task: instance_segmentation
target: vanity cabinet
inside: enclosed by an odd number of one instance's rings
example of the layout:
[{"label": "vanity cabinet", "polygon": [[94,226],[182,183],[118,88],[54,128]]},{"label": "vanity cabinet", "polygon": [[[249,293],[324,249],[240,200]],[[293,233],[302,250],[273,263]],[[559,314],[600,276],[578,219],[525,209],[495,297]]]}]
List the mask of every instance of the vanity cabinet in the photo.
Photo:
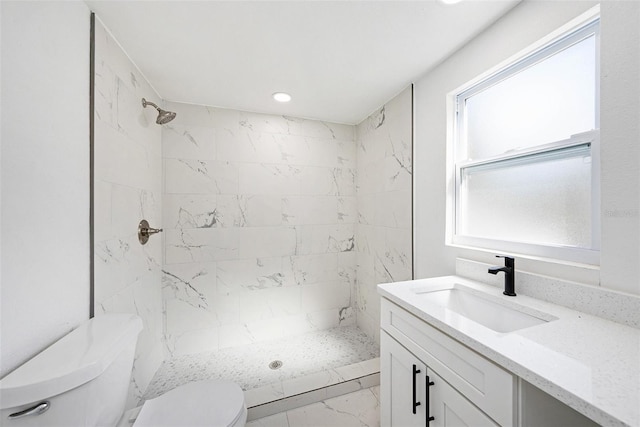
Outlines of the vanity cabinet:
[{"label": "vanity cabinet", "polygon": [[446,427],[463,426],[494,427],[498,425],[471,403],[413,354],[384,332],[381,332],[381,390],[383,402],[387,402],[381,407],[381,426],[415,426]]},{"label": "vanity cabinet", "polygon": [[426,427],[492,426],[549,427],[595,427],[597,424],[536,387],[502,368],[389,300],[382,298],[381,303],[380,365],[381,409],[381,425],[397,427],[421,426]]},{"label": "vanity cabinet", "polygon": [[516,379],[513,375],[394,304],[383,298],[381,305],[381,425],[398,427],[411,426],[507,426],[515,424],[514,397]]}]

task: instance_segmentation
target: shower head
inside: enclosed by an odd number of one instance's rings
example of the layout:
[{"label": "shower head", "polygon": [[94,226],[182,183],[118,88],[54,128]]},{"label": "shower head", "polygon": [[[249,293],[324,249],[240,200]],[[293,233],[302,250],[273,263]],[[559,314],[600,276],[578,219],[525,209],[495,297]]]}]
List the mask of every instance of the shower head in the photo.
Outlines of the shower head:
[{"label": "shower head", "polygon": [[161,125],[169,122],[175,118],[177,113],[163,110],[153,103],[149,101],[142,97],[142,104],[145,108],[149,105],[155,107],[158,112],[158,116],[156,120],[156,123]]}]

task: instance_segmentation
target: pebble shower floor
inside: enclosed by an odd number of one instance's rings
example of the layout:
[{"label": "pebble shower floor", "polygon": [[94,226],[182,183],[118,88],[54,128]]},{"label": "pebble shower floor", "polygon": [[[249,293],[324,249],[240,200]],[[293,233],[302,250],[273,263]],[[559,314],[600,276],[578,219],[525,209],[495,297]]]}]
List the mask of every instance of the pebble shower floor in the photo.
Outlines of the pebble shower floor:
[{"label": "pebble shower floor", "polygon": [[[233,381],[246,391],[279,381],[311,374],[379,357],[379,346],[355,326],[348,326],[331,329],[278,340],[224,349],[218,351],[178,356],[164,362],[152,380],[144,395],[144,399],[151,399],[183,384],[194,381],[209,379],[217,379]],[[283,365],[274,371],[268,365],[275,360],[283,361]]]}]

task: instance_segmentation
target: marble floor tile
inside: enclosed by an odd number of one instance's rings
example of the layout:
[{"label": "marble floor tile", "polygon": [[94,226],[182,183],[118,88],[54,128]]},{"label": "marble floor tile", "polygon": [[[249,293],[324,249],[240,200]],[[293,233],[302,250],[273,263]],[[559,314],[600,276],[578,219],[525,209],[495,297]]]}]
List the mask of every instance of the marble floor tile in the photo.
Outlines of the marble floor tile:
[{"label": "marble floor tile", "polygon": [[247,423],[245,427],[289,427],[289,425],[286,412],[282,412],[274,415],[258,419]]},{"label": "marble floor tile", "polygon": [[380,423],[379,414],[379,402],[378,395],[374,392],[374,388],[366,389],[345,395],[329,399],[306,406],[252,421],[247,423],[247,427],[338,427],[378,427]]}]

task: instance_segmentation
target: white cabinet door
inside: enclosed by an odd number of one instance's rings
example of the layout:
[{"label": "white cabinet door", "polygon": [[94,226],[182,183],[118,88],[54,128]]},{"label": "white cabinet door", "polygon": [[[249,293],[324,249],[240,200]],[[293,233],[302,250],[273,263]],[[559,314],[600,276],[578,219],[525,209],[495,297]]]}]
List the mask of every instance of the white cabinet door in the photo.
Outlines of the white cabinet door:
[{"label": "white cabinet door", "polygon": [[430,369],[427,370],[428,379],[434,384],[429,387],[429,403],[428,414],[434,419],[429,423],[429,427],[461,427],[465,426],[482,427],[496,427],[498,425]]},{"label": "white cabinet door", "polygon": [[426,392],[425,388],[426,366],[410,352],[383,331],[381,331],[380,385],[381,391],[381,426],[404,427],[418,426],[422,427],[426,426]]}]

